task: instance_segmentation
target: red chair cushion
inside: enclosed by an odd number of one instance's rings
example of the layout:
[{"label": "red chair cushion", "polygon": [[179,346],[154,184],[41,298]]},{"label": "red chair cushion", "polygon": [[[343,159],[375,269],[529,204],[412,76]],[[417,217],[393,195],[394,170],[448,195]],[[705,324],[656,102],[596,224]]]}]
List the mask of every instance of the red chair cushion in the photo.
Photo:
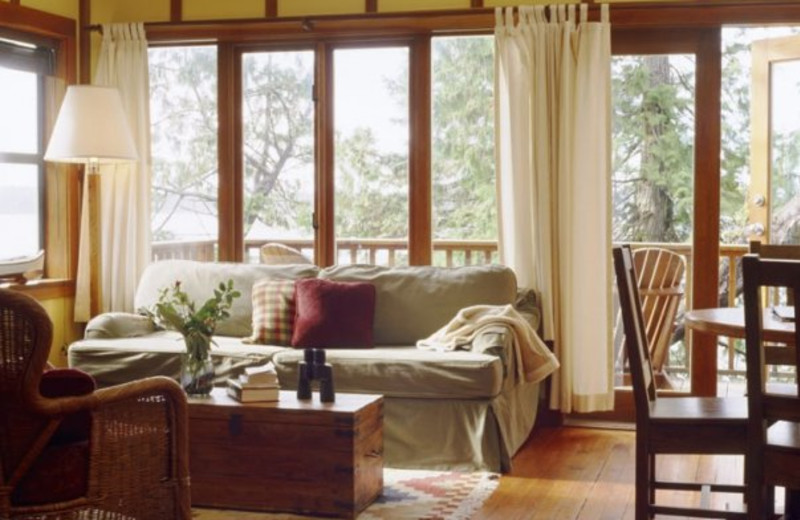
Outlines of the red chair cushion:
[{"label": "red chair cushion", "polygon": [[[40,392],[43,397],[54,398],[92,394],[96,388],[96,383],[91,375],[76,369],[52,369],[43,373],[40,384]],[[91,432],[91,415],[89,411],[81,411],[65,417],[51,440],[51,444],[61,444],[84,441],[88,440]]]}]

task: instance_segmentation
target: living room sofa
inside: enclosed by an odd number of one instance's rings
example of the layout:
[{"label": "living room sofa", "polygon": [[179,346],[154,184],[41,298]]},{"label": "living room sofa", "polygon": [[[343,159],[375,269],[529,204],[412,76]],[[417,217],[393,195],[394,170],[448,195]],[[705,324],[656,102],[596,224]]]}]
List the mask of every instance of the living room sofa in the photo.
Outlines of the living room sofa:
[{"label": "living room sofa", "polygon": [[[511,457],[531,433],[539,401],[539,383],[528,383],[518,376],[511,328],[502,324],[486,328],[464,349],[442,351],[417,348],[416,343],[446,325],[462,308],[480,304],[502,306],[516,303],[535,329],[539,314],[530,297],[519,298],[514,272],[500,265],[446,268],[428,266],[391,268],[368,265],[337,266],[324,269],[311,265],[260,265],[169,260],[151,264],[142,276],[135,297],[135,308],[150,308],[157,301],[160,290],[180,280],[183,289],[197,302],[205,301],[219,283],[230,279],[243,296],[234,301],[230,319],[219,324],[212,355],[218,385],[248,366],[273,361],[283,388],[296,389],[299,362],[304,350],[284,346],[248,344],[243,341],[252,335],[252,286],[261,279],[296,280],[307,278],[370,283],[375,286],[374,348],[327,348],[327,358],[333,367],[336,392],[384,394],[384,464],[392,467],[508,471]],[[88,322],[84,339],[68,347],[69,364],[93,375],[101,387],[156,374],[177,377],[184,345],[178,332],[159,330],[147,316],[122,313],[105,313]]]}]

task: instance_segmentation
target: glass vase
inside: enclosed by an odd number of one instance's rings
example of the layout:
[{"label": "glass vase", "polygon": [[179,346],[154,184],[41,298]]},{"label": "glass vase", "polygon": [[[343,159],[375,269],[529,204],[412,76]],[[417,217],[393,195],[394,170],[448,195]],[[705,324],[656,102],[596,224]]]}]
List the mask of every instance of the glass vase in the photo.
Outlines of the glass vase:
[{"label": "glass vase", "polygon": [[187,351],[182,357],[182,362],[180,378],[180,384],[187,394],[193,396],[205,396],[211,393],[214,385],[214,366],[210,354],[210,337],[200,334],[189,334],[184,336]]}]

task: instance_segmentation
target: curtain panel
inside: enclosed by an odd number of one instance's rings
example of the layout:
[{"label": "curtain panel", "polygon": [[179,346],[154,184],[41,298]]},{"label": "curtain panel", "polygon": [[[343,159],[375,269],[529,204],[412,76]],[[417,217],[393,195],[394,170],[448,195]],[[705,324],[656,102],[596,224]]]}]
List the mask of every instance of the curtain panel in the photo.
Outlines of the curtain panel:
[{"label": "curtain panel", "polygon": [[[117,311],[132,312],[135,289],[142,272],[150,260],[150,197],[151,175],[148,50],[143,23],[127,24],[104,24],[102,42],[93,85],[118,87],[139,158],[136,163],[100,165],[101,274],[102,300],[100,307],[101,311]],[[81,237],[79,254],[75,316],[76,321],[86,321],[90,318],[89,261],[88,222],[84,211],[81,221]],[[83,207],[87,207],[87,190],[84,182]]]},{"label": "curtain panel", "polygon": [[543,306],[543,336],[553,342],[562,368],[553,375],[550,406],[566,413],[613,409],[613,348],[611,338],[611,229],[610,206],[611,144],[610,29],[607,4],[601,7],[601,22],[588,22],[588,6],[583,3],[578,11],[575,5],[529,6],[496,9],[496,139],[500,250],[501,260],[516,271],[520,285],[538,290]]}]

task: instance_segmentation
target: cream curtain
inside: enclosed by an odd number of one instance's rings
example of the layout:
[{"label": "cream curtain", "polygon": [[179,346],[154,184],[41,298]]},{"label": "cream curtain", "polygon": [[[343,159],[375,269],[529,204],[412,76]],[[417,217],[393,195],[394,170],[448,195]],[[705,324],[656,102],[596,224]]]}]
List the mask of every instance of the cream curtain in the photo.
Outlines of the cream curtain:
[{"label": "cream curtain", "polygon": [[[101,274],[102,300],[101,307],[103,311],[132,311],[135,289],[140,276],[150,259],[150,193],[151,175],[148,52],[144,26],[139,24],[103,24],[103,38],[93,84],[118,87],[139,156],[138,163],[101,166]],[[89,317],[89,253],[88,240],[82,240],[79,257],[76,303],[76,321],[86,321]],[[84,212],[81,223],[81,237],[88,236],[88,223]],[[84,190],[84,208],[87,195]]]},{"label": "cream curtain", "polygon": [[611,309],[610,220],[610,30],[607,4],[601,7],[601,22],[588,22],[588,5],[528,6],[496,9],[496,144],[501,260],[516,271],[521,286],[538,289],[543,306],[543,328],[545,339],[552,340],[562,368],[554,374],[550,406],[566,412],[585,412],[613,409],[613,361],[610,322]]}]

